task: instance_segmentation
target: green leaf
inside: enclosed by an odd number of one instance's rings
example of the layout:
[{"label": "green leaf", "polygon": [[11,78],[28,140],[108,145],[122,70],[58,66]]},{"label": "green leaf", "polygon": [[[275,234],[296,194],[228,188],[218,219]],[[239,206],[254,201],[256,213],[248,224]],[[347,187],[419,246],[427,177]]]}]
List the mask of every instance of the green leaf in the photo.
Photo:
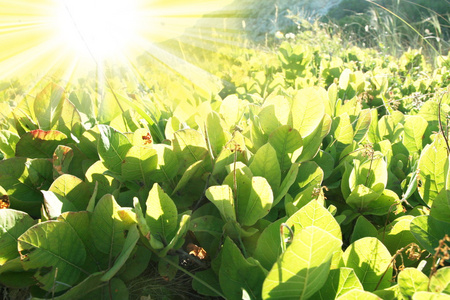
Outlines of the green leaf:
[{"label": "green leaf", "polygon": [[48,190],[55,194],[65,198],[73,204],[79,211],[86,210],[92,192],[90,186],[80,179],[72,175],[65,174],[58,177],[52,184]]},{"label": "green leaf", "polygon": [[232,189],[227,185],[220,186],[212,186],[207,189],[205,194],[208,199],[216,206],[225,222],[232,221],[236,221],[236,214],[234,206],[234,201]]},{"label": "green leaf", "polygon": [[295,195],[311,187],[319,187],[322,183],[324,177],[324,173],[322,169],[313,161],[309,161],[300,164],[299,167],[297,177],[295,182],[292,186],[289,191],[291,195]]},{"label": "green leaf", "polygon": [[329,132],[331,128],[331,119],[328,115],[324,115],[323,119],[317,128],[310,134],[306,137],[303,138],[303,146],[302,151],[300,155],[297,159],[297,162],[302,163],[310,160],[315,157],[319,150],[322,143],[323,139]]},{"label": "green leaf", "polygon": [[280,166],[282,173],[289,169],[292,163],[297,159],[298,155],[294,156],[294,152],[298,152],[297,150],[301,148],[303,144],[301,136],[297,130],[287,125],[283,125],[285,126],[281,126],[274,131],[272,133],[269,137],[269,142],[275,150],[277,155]]},{"label": "green leaf", "polygon": [[301,137],[305,137],[312,133],[319,125],[325,113],[325,107],[324,103],[326,102],[328,97],[326,92],[323,88],[317,87],[311,87],[299,90],[293,98],[291,111],[292,115],[292,126],[300,133]]},{"label": "green leaf", "polygon": [[98,184],[98,198],[106,194],[111,194],[119,188],[120,182],[109,175],[105,174],[108,170],[101,161],[97,161],[89,167],[85,174],[86,180],[90,184],[92,188],[95,187],[95,184]]},{"label": "green leaf", "polygon": [[423,149],[423,137],[427,128],[428,123],[425,119],[418,115],[407,116],[404,126],[404,132],[403,143],[410,153],[419,152]]},{"label": "green leaf", "polygon": [[297,163],[293,163],[295,164],[292,164],[284,179],[281,184],[278,194],[275,199],[273,203],[273,207],[274,206],[280,202],[281,200],[287,193],[296,180],[298,174],[299,164]]},{"label": "green leaf", "polygon": [[139,180],[143,181],[144,185],[148,185],[150,180],[149,179],[150,174],[155,170],[157,166],[158,158],[156,150],[146,147],[134,146],[130,148],[125,157],[122,166],[122,175],[124,180]]},{"label": "green leaf", "polygon": [[334,253],[340,249],[342,241],[319,227],[311,226],[295,232],[292,243],[280,257],[267,276],[264,282],[262,292],[262,299],[278,299],[282,298],[295,299],[307,299],[320,290],[327,279],[330,269],[331,260]]},{"label": "green leaf", "polygon": [[81,115],[72,102],[68,98],[64,98],[61,112],[60,117],[58,121],[57,130],[58,130],[64,133],[69,137],[72,133],[75,137],[80,138],[84,130],[82,123]]},{"label": "green leaf", "polygon": [[272,223],[266,227],[259,237],[257,243],[256,248],[253,254],[253,257],[258,260],[265,269],[270,270],[282,252],[281,246],[280,227],[282,223],[286,221],[286,218],[284,217]]},{"label": "green leaf", "polygon": [[232,299],[241,300],[242,298],[242,289],[244,289],[251,295],[251,299],[261,299],[261,291],[262,283],[266,275],[266,272],[257,261],[251,258],[245,259],[238,247],[233,243],[231,239],[227,237],[221,252],[221,257],[222,263],[219,270],[219,278],[220,286],[227,299],[234,300]]},{"label": "green leaf", "polygon": [[18,249],[20,253],[23,266],[25,270],[36,269],[35,277],[41,285],[41,288],[47,291],[53,290],[57,292],[65,290],[78,282],[80,274],[85,272],[82,268],[86,258],[86,252],[83,243],[72,228],[66,223],[55,221],[47,221],[36,225],[30,228],[18,238]]},{"label": "green leaf", "polygon": [[305,206],[304,206],[288,219],[286,223],[290,228],[294,230],[294,233],[302,228],[313,226],[320,228],[326,231],[333,236],[338,239],[342,239],[341,229],[339,225],[331,214],[323,205],[319,204],[317,200],[312,200]]},{"label": "green leaf", "polygon": [[181,174],[190,166],[194,163],[205,158],[208,152],[206,143],[205,139],[201,133],[193,129],[183,129],[185,130],[180,130],[174,133],[173,150],[177,156],[179,164],[179,171]]},{"label": "green leaf", "polygon": [[222,125],[222,121],[218,113],[212,111],[207,115],[206,120],[206,131],[208,135],[208,141],[211,146],[212,151],[215,158],[221,152],[223,148],[227,141],[226,138],[225,131]]},{"label": "green leaf", "polygon": [[160,182],[169,181],[174,178],[178,171],[178,167],[179,167],[177,155],[173,152],[169,146],[162,144],[156,144],[152,147],[156,150],[158,159],[156,170],[153,171],[150,176],[150,179],[156,182]]},{"label": "green leaf", "polygon": [[349,114],[345,113],[333,120],[333,127],[335,128],[334,132],[334,136],[337,142],[337,151],[339,152],[343,150],[346,146],[352,143],[354,135],[355,135],[353,129],[350,119]]},{"label": "green leaf", "polygon": [[253,158],[249,166],[254,176],[260,176],[266,178],[270,185],[274,194],[277,194],[278,188],[280,187],[281,179],[281,171],[279,163],[278,164],[277,154],[274,148],[268,143],[258,149]]},{"label": "green leaf", "polygon": [[263,107],[258,115],[260,122],[261,127],[266,134],[270,134],[280,126],[289,124],[289,119],[291,108],[291,104],[289,100],[285,97],[280,96],[276,96],[266,100]]},{"label": "green leaf", "polygon": [[354,129],[354,135],[353,140],[357,142],[361,141],[366,135],[369,129],[370,125],[372,121],[372,115],[370,109],[366,109],[361,111],[357,120],[357,122]]},{"label": "green leaf", "polygon": [[53,155],[53,176],[55,179],[61,175],[68,173],[69,173],[69,167],[74,155],[74,152],[72,148],[62,145],[58,145]]},{"label": "green leaf", "polygon": [[[396,252],[396,251],[406,246],[411,243],[416,243],[416,240],[410,230],[410,226],[411,222],[415,217],[409,215],[407,216],[403,216],[394,220],[393,222],[388,225],[385,232],[381,232],[378,236],[379,238],[388,249],[393,256]],[[405,263],[407,266],[408,264],[406,261]]]},{"label": "green leaf", "polygon": [[350,240],[350,244],[361,238],[368,237],[377,237],[378,232],[374,225],[368,220],[363,216],[359,216],[354,227],[352,235]]},{"label": "green leaf", "polygon": [[183,174],[172,193],[173,196],[177,191],[182,190],[191,179],[196,175],[203,165],[203,161],[198,161],[196,162],[190,166],[188,168]]},{"label": "green leaf", "polygon": [[380,196],[380,194],[367,187],[362,184],[360,184],[355,187],[346,200],[346,203],[354,209],[359,212],[365,212],[368,205],[372,202],[376,201]]},{"label": "green leaf", "polygon": [[15,151],[17,142],[20,140],[20,137],[16,134],[12,132],[5,130],[0,130],[0,150],[5,154],[5,158],[10,158],[15,156]]},{"label": "green leaf", "polygon": [[381,298],[374,294],[369,292],[357,289],[354,289],[350,291],[337,298],[336,300],[356,300],[360,299],[371,300],[381,300]]},{"label": "green leaf", "polygon": [[152,234],[157,237],[163,242],[169,242],[175,235],[178,225],[178,214],[176,205],[173,201],[162,189],[157,183],[155,183],[149,193],[146,203],[147,208],[146,215],[146,220]]},{"label": "green leaf", "polygon": [[430,291],[435,292],[441,293],[450,294],[450,268],[449,266],[438,269],[436,273],[431,277],[430,282]]},{"label": "green leaf", "polygon": [[[75,286],[71,288],[63,294],[59,296],[52,297],[52,300],[70,300],[85,299],[84,297],[89,293],[102,287],[103,281],[102,283],[101,278],[105,272],[98,272],[91,274],[87,277],[81,282]],[[44,300],[44,298],[33,297],[33,299],[38,300]]]},{"label": "green leaf", "polygon": [[449,300],[450,298],[450,296],[446,294],[433,293],[431,292],[425,291],[421,291],[416,293],[415,293],[412,298],[412,300]]},{"label": "green leaf", "polygon": [[244,108],[242,104],[242,101],[235,95],[229,95],[222,101],[219,112],[220,114],[223,118],[228,128],[228,129],[232,129],[235,125],[237,125],[241,117],[244,112]]},{"label": "green leaf", "polygon": [[373,191],[381,194],[385,188],[387,184],[388,175],[387,164],[384,159],[380,154],[376,152],[373,158],[369,158],[358,167],[356,165],[353,169],[350,175],[349,180],[350,190],[353,191],[357,186],[361,184],[372,189]]},{"label": "green leaf", "polygon": [[436,197],[433,202],[431,206],[430,215],[436,219],[439,220],[443,221],[450,220],[450,190],[444,189],[441,190],[441,191]]},{"label": "green leaf", "polygon": [[448,234],[450,237],[450,223],[442,221],[436,219],[431,216],[423,215],[425,216],[419,216],[414,218],[411,222],[410,228],[412,233],[419,243],[423,247],[429,252],[433,254],[435,253],[435,248],[439,247],[439,241],[444,238],[445,234]]},{"label": "green leaf", "polygon": [[100,138],[98,142],[98,152],[100,156],[105,167],[112,171],[121,174],[122,165],[127,153],[132,146],[132,145],[128,139],[125,135],[117,131],[111,127],[106,125],[97,125],[100,132]]},{"label": "green leaf", "polygon": [[9,260],[11,260],[19,256],[19,253],[17,249],[17,240],[19,236],[36,223],[28,214],[24,212],[11,209],[0,209],[0,267],[4,264]]},{"label": "green leaf", "polygon": [[374,291],[380,281],[378,289],[383,289],[388,287],[391,285],[390,281],[392,276],[391,255],[388,250],[378,239],[371,237],[366,237],[356,241],[347,248],[344,253],[342,258],[343,266],[353,268],[355,272],[362,284],[365,290],[370,291]]},{"label": "green leaf", "polygon": [[355,273],[353,269],[349,268],[342,267],[338,269],[331,270],[327,280],[324,285],[311,299],[335,299],[339,297],[352,290],[359,290],[363,291],[363,287]]},{"label": "green leaf", "polygon": [[240,224],[246,226],[251,226],[255,224],[258,220],[262,218],[268,214],[272,206],[273,200],[273,195],[272,190],[269,184],[265,178],[261,177],[253,177],[251,180],[251,189],[250,194],[248,198],[238,198],[237,205],[237,218]]},{"label": "green leaf", "polygon": [[223,233],[223,229],[224,223],[221,219],[211,215],[201,215],[203,216],[191,220],[189,230],[193,231],[191,232],[207,233],[217,238],[221,237]]},{"label": "green leaf", "polygon": [[16,143],[16,156],[20,157],[37,158],[52,158],[54,152],[58,145],[65,143],[67,136],[60,132],[55,130],[49,131],[45,131],[38,129],[36,130],[30,131],[21,136],[20,140]]},{"label": "green leaf", "polygon": [[445,185],[444,171],[448,158],[445,141],[442,134],[437,134],[433,143],[426,146],[423,150],[420,157],[418,165],[419,172],[418,177],[418,190],[421,197],[428,206],[431,206],[435,198]]},{"label": "green leaf", "polygon": [[414,268],[405,268],[399,273],[397,281],[399,286],[400,291],[405,298],[409,298],[419,291],[428,291],[428,277],[420,271]]},{"label": "green leaf", "polygon": [[116,275],[119,270],[123,267],[129,258],[136,245],[136,244],[140,237],[138,229],[136,224],[130,227],[126,234],[126,238],[124,243],[123,248],[120,254],[115,261],[114,264],[101,278],[102,281],[108,281],[112,279],[112,277]]},{"label": "green leaf", "polygon": [[65,97],[63,88],[53,83],[49,83],[42,91],[37,94],[34,103],[34,113],[39,123],[40,129],[45,130],[49,130],[53,129],[60,118]]},{"label": "green leaf", "polygon": [[97,204],[93,213],[90,226],[91,228],[91,234],[95,245],[98,250],[113,257],[118,255],[122,250],[129,228],[136,222],[131,215],[131,211],[123,209],[117,204],[113,196],[108,194],[101,198]]}]

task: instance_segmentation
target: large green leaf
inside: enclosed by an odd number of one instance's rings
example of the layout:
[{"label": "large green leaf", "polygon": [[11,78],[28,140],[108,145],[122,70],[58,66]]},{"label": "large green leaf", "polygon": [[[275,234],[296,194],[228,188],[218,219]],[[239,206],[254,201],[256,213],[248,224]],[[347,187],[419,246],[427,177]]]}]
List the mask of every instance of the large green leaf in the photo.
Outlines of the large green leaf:
[{"label": "large green leaf", "polygon": [[358,142],[362,140],[366,135],[369,129],[370,125],[372,121],[372,115],[370,109],[366,109],[361,111],[357,120],[357,122],[354,129],[354,136],[353,140],[357,141]]},{"label": "large green leaf", "polygon": [[302,229],[295,232],[291,245],[286,250],[272,268],[265,280],[263,286],[262,294],[263,299],[307,299],[320,290],[327,279],[333,254],[340,249],[342,241],[338,239],[323,229],[314,226],[310,226]]},{"label": "large green leaf", "polygon": [[286,223],[290,228],[294,230],[294,233],[302,228],[305,228],[311,226],[315,226],[322,229],[326,231],[333,236],[338,239],[342,239],[341,229],[339,225],[335,219],[327,209],[323,205],[319,204],[317,200],[312,200],[305,206],[304,206],[288,219]]},{"label": "large green leaf", "polygon": [[322,300],[335,299],[339,297],[352,290],[359,290],[363,291],[363,287],[355,273],[353,269],[344,267],[339,268],[331,270],[327,280],[324,285],[311,299],[320,299]]},{"label": "large green leaf", "polygon": [[435,248],[439,247],[439,242],[447,233],[450,237],[450,223],[442,221],[436,219],[431,216],[423,215],[425,216],[419,216],[414,218],[411,222],[410,228],[413,235],[424,248],[428,251],[433,254],[435,253]]},{"label": "large green leaf", "polygon": [[6,158],[10,158],[15,156],[15,151],[17,142],[20,140],[20,137],[16,134],[12,132],[5,130],[0,130],[0,150],[4,153],[5,157]]},{"label": "large green leaf", "polygon": [[274,148],[268,143],[258,149],[253,158],[249,166],[254,176],[260,176],[266,178],[270,185],[274,194],[276,195],[281,182],[281,171],[279,163],[278,164],[277,154]]},{"label": "large green leaf", "polygon": [[420,271],[414,268],[405,268],[399,273],[397,281],[399,286],[400,291],[405,298],[409,298],[419,291],[428,291],[428,282],[429,280],[427,276]]},{"label": "large green leaf", "polygon": [[127,153],[132,146],[131,142],[128,139],[125,135],[117,131],[113,128],[109,126],[105,125],[97,125],[100,132],[100,138],[98,142],[98,152],[100,156],[105,167],[114,172],[121,173],[122,165]]},{"label": "large green leaf", "polygon": [[65,97],[63,88],[53,83],[49,83],[42,91],[37,94],[34,103],[34,113],[39,123],[40,129],[45,130],[49,130],[53,129],[60,118]]},{"label": "large green leaf", "polygon": [[[299,152],[303,144],[302,138],[298,131],[288,125],[283,125],[285,126],[281,126],[274,131],[272,133],[269,137],[269,142],[275,150],[277,155],[281,170],[283,172],[289,169],[291,165],[297,158],[300,153]],[[296,155],[293,155],[295,151]]]},{"label": "large green leaf", "polygon": [[[378,237],[388,249],[393,256],[399,248],[400,249],[406,246],[411,243],[416,242],[416,240],[410,230],[411,221],[413,220],[413,216],[408,215],[398,218],[388,225],[386,229],[378,235]],[[405,261],[405,265],[409,265],[407,261]]]},{"label": "large green leaf", "polygon": [[230,238],[226,238],[224,245],[221,252],[221,259],[222,263],[219,270],[219,278],[220,286],[227,299],[234,300],[242,300],[242,291],[243,289],[249,294],[251,299],[260,299],[262,283],[266,275],[266,272],[257,261],[251,258],[249,259],[245,259],[238,247],[233,242]]},{"label": "large green leaf", "polygon": [[38,129],[36,130],[30,131],[21,136],[20,140],[16,143],[16,156],[20,157],[37,158],[52,158],[54,152],[58,145],[66,143],[67,136],[61,132],[55,130],[45,131]]},{"label": "large green leaf", "polygon": [[369,292],[357,289],[354,289],[350,291],[337,298],[336,300],[356,300],[360,299],[371,300],[381,300],[383,299],[374,294]]},{"label": "large green leaf", "polygon": [[232,221],[236,221],[236,214],[234,206],[235,206],[234,202],[233,193],[231,187],[227,185],[220,186],[212,186],[207,189],[205,194],[208,199],[216,206],[225,222]]},{"label": "large green leaf", "polygon": [[298,91],[293,99],[291,112],[292,114],[292,126],[300,133],[301,137],[305,137],[312,133],[319,125],[325,113],[325,107],[324,103],[326,102],[328,97],[326,92],[323,88],[315,87],[310,87]]},{"label": "large green leaf", "polygon": [[413,116],[407,116],[404,126],[404,139],[403,137],[404,144],[410,153],[417,152],[421,151],[423,147],[423,136],[429,123],[425,119],[418,115]]},{"label": "large green leaf", "polygon": [[350,243],[352,243],[361,238],[366,237],[377,237],[377,230],[373,224],[363,216],[359,216],[354,226],[353,233],[352,232]]},{"label": "large green leaf", "polygon": [[374,192],[381,193],[387,185],[388,175],[387,164],[385,160],[381,155],[382,154],[376,152],[373,158],[370,158],[358,166],[354,167],[350,175],[349,180],[350,190],[353,191],[357,186],[361,184],[372,189]]},{"label": "large green leaf", "polygon": [[438,220],[445,221],[450,220],[450,190],[444,189],[441,190],[441,191],[436,197],[433,202],[431,207],[430,214],[433,217]]},{"label": "large green leaf", "polygon": [[90,226],[91,226],[91,233],[93,241],[97,249],[103,253],[112,256],[117,256],[122,250],[130,226],[136,223],[130,210],[122,209],[116,202],[113,196],[108,194],[101,198],[97,204],[93,213]]},{"label": "large green leaf", "polygon": [[441,293],[450,294],[450,268],[449,266],[438,269],[436,273],[431,277],[430,282],[430,291],[435,292]]},{"label": "large green leaf", "polygon": [[217,157],[222,150],[227,141],[223,126],[222,125],[222,121],[218,113],[212,111],[207,115],[206,120],[206,131],[208,135],[208,142],[215,157]]},{"label": "large green leaf", "polygon": [[36,223],[29,215],[24,212],[11,209],[0,209],[0,267],[6,262],[19,256],[19,253],[17,249],[17,240],[19,236]]},{"label": "large green leaf", "polygon": [[260,122],[261,127],[266,134],[270,134],[271,133],[280,126],[289,124],[289,120],[291,108],[291,102],[286,97],[280,96],[276,96],[270,98],[266,100],[262,109],[258,115]]},{"label": "large green leaf", "polygon": [[262,266],[268,270],[270,270],[282,252],[281,244],[280,227],[282,223],[286,221],[286,218],[284,217],[272,223],[266,227],[259,237],[257,243],[253,256],[255,258],[260,262]]},{"label": "large green leaf", "polygon": [[158,158],[156,150],[146,147],[134,146],[130,148],[125,157],[122,166],[122,176],[124,180],[138,180],[143,181],[144,185],[148,185],[150,180],[149,179],[150,174],[155,170],[157,166]]},{"label": "large green leaf", "polygon": [[160,182],[169,181],[177,174],[179,165],[178,164],[178,159],[176,154],[172,150],[169,146],[162,144],[156,144],[152,147],[156,150],[158,159],[156,170],[153,171],[150,176],[150,179],[156,182]]},{"label": "large green leaf", "polygon": [[63,105],[58,123],[57,130],[58,130],[64,133],[69,137],[72,133],[75,137],[80,138],[83,132],[82,121],[81,116],[79,112],[74,105],[69,99],[65,98],[63,101]]},{"label": "large green leaf", "polygon": [[320,187],[322,183],[324,177],[324,173],[322,169],[318,166],[316,162],[312,161],[308,161],[300,164],[298,169],[298,173],[295,182],[291,187],[289,191],[290,195],[296,195],[301,192],[311,187]]},{"label": "large green leaf", "polygon": [[88,184],[76,177],[68,174],[64,174],[57,178],[52,184],[48,190],[62,197],[63,197],[72,203],[77,209],[81,211],[86,209],[92,192]]},{"label": "large green leaf", "polygon": [[340,152],[348,145],[352,143],[354,135],[354,131],[351,123],[349,115],[345,113],[333,120],[333,127],[335,128],[334,132],[334,136],[337,142],[337,151]]},{"label": "large green leaf", "polygon": [[242,225],[247,226],[251,226],[255,224],[258,220],[262,218],[268,214],[272,206],[273,200],[273,195],[272,190],[267,180],[263,177],[253,177],[251,180],[251,189],[250,194],[248,198],[238,198],[236,211],[237,215],[238,222]]},{"label": "large green leaf", "polygon": [[425,203],[430,207],[438,194],[445,185],[445,177],[444,175],[445,165],[448,160],[448,156],[445,141],[442,134],[437,134],[433,143],[426,146],[423,150],[420,157],[418,166],[419,172],[418,177],[419,183],[418,187],[419,193]]},{"label": "large green leaf", "polygon": [[112,277],[116,275],[119,270],[123,267],[129,258],[131,254],[134,249],[139,238],[139,232],[136,224],[132,225],[126,233],[126,238],[124,243],[123,248],[120,254],[115,261],[113,266],[102,276],[101,281],[108,281],[112,279]]},{"label": "large green leaf", "polygon": [[78,282],[81,273],[87,274],[82,268],[86,258],[86,252],[83,243],[71,226],[63,222],[55,221],[48,221],[33,226],[18,238],[18,249],[20,253],[23,266],[25,270],[36,269],[35,277],[41,285],[41,288],[47,291],[53,290],[56,292],[66,290],[71,286]]},{"label": "large green leaf", "polygon": [[392,276],[391,255],[388,250],[378,239],[371,237],[366,237],[356,241],[347,248],[344,253],[342,259],[343,266],[353,268],[355,272],[362,284],[365,290],[370,291],[374,291],[377,286],[379,290],[389,287],[391,283],[390,282]]},{"label": "large green leaf", "polygon": [[185,130],[180,130],[174,133],[175,138],[173,142],[173,148],[174,152],[177,156],[179,164],[179,172],[182,173],[190,166],[194,163],[205,158],[208,152],[208,150],[204,136],[199,132],[193,129],[183,129]]},{"label": "large green leaf", "polygon": [[146,203],[147,208],[145,217],[151,233],[156,236],[162,241],[167,243],[171,241],[177,232],[178,224],[178,214],[176,205],[173,201],[162,189],[156,182],[149,193]]}]

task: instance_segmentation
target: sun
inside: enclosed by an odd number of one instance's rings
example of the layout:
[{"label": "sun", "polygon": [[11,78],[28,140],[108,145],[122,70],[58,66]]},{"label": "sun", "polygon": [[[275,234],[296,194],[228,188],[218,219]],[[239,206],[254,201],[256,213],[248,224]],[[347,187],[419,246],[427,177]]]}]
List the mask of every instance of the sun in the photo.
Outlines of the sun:
[{"label": "sun", "polygon": [[[12,0],[0,0],[0,64],[0,80],[8,81],[18,77],[22,78],[26,77],[69,81],[96,72],[100,81],[104,74],[104,65],[124,65],[128,68],[135,68],[135,58],[144,53],[153,56],[164,65],[187,78],[203,72],[192,72],[195,68],[166,49],[160,48],[161,42],[171,39],[176,40],[188,31],[203,15],[219,10],[235,0]],[[209,38],[197,29],[188,33],[191,41],[200,41]],[[205,82],[195,77],[194,82]],[[136,78],[142,77],[139,73]],[[219,21],[214,23],[223,24]]]},{"label": "sun", "polygon": [[57,34],[57,38],[74,52],[82,56],[90,56],[98,63],[104,60],[116,58],[122,56],[135,45],[138,39],[140,28],[146,25],[142,21],[143,16],[139,12],[138,2],[135,0],[60,0],[55,19],[55,26],[58,30]]}]

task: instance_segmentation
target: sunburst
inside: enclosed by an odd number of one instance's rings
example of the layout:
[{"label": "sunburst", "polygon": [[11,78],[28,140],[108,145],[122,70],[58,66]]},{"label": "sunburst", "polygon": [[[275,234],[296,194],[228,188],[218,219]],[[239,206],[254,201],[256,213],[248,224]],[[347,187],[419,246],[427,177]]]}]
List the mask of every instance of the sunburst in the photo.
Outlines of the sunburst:
[{"label": "sunburst", "polygon": [[145,52],[150,53],[170,68],[185,75],[208,76],[207,72],[200,70],[156,45],[160,41],[178,36],[191,26],[204,14],[219,10],[232,1],[204,0],[185,1],[176,0],[10,0],[0,0],[0,79],[5,80],[15,77],[33,76],[43,78],[54,77],[65,80],[69,80],[93,70],[100,76],[105,63],[114,63],[126,65],[132,69],[132,62],[136,56]]}]

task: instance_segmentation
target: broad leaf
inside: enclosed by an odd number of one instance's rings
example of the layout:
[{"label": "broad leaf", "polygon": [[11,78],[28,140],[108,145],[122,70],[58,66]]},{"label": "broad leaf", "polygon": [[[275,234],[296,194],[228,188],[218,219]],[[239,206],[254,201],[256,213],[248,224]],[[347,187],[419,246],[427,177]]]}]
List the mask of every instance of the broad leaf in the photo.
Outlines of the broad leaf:
[{"label": "broad leaf", "polygon": [[419,171],[418,178],[418,187],[419,193],[425,203],[430,207],[435,198],[445,185],[444,171],[446,162],[448,161],[448,156],[445,141],[442,134],[437,134],[433,143],[426,146],[423,150],[420,157],[418,167]]},{"label": "broad leaf", "polygon": [[425,119],[418,115],[415,116],[409,116],[406,120],[404,126],[404,139],[403,137],[405,147],[407,148],[410,153],[417,152],[421,151],[423,147],[423,136],[429,123]]},{"label": "broad leaf", "polygon": [[251,258],[249,259],[245,259],[238,247],[233,242],[230,238],[227,238],[221,252],[221,259],[222,263],[219,272],[219,278],[220,286],[227,299],[234,300],[242,300],[242,289],[244,289],[251,295],[251,299],[261,299],[261,291],[262,283],[266,275],[266,272],[257,261]]},{"label": "broad leaf", "polygon": [[294,156],[294,152],[298,152],[298,150],[302,147],[303,143],[301,136],[297,130],[287,125],[283,125],[285,126],[281,126],[274,131],[272,133],[269,137],[269,142],[275,150],[277,155],[281,170],[283,172],[289,169],[292,163],[297,159],[298,155]]},{"label": "broad leaf", "polygon": [[365,290],[373,292],[378,285],[378,289],[383,289],[389,287],[392,274],[391,259],[391,255],[388,250],[378,239],[371,237],[366,237],[356,241],[347,248],[343,255],[342,260],[343,266],[350,268],[353,268],[356,274],[360,280]]},{"label": "broad leaf", "polygon": [[29,215],[24,212],[11,209],[0,209],[0,267],[6,262],[15,258],[19,256],[19,253],[17,249],[17,240],[19,236],[36,223]]},{"label": "broad leaf", "polygon": [[253,177],[251,181],[251,189],[249,197],[246,199],[239,198],[237,202],[237,218],[240,224],[246,226],[251,226],[255,224],[258,220],[262,218],[268,214],[272,206],[273,200],[273,195],[272,190],[267,180],[263,177]]},{"label": "broad leaf", "polygon": [[450,223],[442,221],[436,219],[431,216],[423,215],[425,216],[419,216],[414,218],[411,222],[410,229],[411,227],[411,232],[420,244],[429,252],[433,254],[435,253],[435,248],[439,247],[439,242],[447,233],[450,237]]},{"label": "broad leaf", "polygon": [[39,127],[43,130],[49,130],[53,129],[60,118],[65,97],[63,88],[53,83],[49,83],[41,92],[38,93],[34,102],[34,113],[39,123]]},{"label": "broad leaf", "polygon": [[111,256],[112,257],[118,255],[122,249],[129,229],[136,221],[134,220],[130,210],[122,209],[116,202],[112,195],[107,194],[101,198],[97,204],[93,213],[90,226],[91,226],[91,234],[96,248],[103,253]]},{"label": "broad leaf", "polygon": [[325,106],[324,104],[327,100],[327,92],[322,88],[316,87],[304,88],[306,89],[299,90],[292,101],[292,108],[291,108],[293,127],[299,132],[302,137],[305,137],[312,133],[319,125],[325,113]]},{"label": "broad leaf", "polygon": [[281,171],[279,163],[278,164],[277,154],[274,148],[268,143],[261,147],[260,147],[253,157],[251,164],[249,166],[254,176],[260,176],[266,178],[270,185],[274,194],[276,195],[281,182]]},{"label": "broad leaf", "polygon": [[213,186],[207,189],[205,194],[208,199],[216,206],[225,222],[232,221],[236,221],[236,216],[235,207],[232,189],[227,185],[223,185],[221,186]]},{"label": "broad leaf", "polygon": [[174,236],[177,230],[178,224],[177,225],[178,215],[176,206],[172,199],[165,193],[159,185],[155,183],[149,193],[146,203],[147,208],[146,215],[146,220],[152,234],[159,237],[163,241],[169,242]]},{"label": "broad leaf", "polygon": [[151,149],[146,147],[138,146],[134,146],[130,148],[125,157],[122,166],[122,175],[124,180],[138,180],[143,181],[144,185],[148,185],[150,180],[149,179],[150,174],[156,169],[158,160],[157,153],[155,149]]},{"label": "broad leaf", "polygon": [[349,268],[342,267],[338,269],[331,270],[327,280],[324,285],[311,299],[321,299],[325,300],[330,299],[335,299],[339,297],[352,290],[359,290],[363,291],[363,287],[355,273],[353,269]]},{"label": "broad leaf", "polygon": [[263,299],[268,299],[272,298],[307,299],[320,290],[327,279],[330,269],[331,260],[334,253],[340,249],[342,241],[338,239],[323,229],[313,226],[311,226],[295,232],[292,243],[282,255],[272,268],[265,280],[263,286]]},{"label": "broad leaf", "polygon": [[117,131],[111,127],[106,125],[98,125],[100,133],[100,138],[98,142],[98,152],[100,156],[105,167],[114,172],[121,173],[122,165],[127,153],[132,146],[132,145],[128,139],[125,135]]},{"label": "broad leaf", "polygon": [[39,129],[37,130],[30,131],[21,136],[20,140],[16,143],[16,156],[20,157],[37,158],[52,158],[54,152],[58,145],[65,143],[67,136],[61,132],[55,130],[49,131],[44,131]]},{"label": "broad leaf", "polygon": [[86,256],[86,252],[83,243],[72,228],[66,223],[55,221],[49,221],[35,225],[18,238],[18,249],[21,255],[21,259],[25,270],[36,269],[35,277],[46,291],[54,290],[56,292],[66,290],[71,286],[78,282],[80,274],[87,273],[82,269]]},{"label": "broad leaf", "polygon": [[414,268],[405,268],[399,273],[397,281],[399,286],[400,291],[405,298],[409,298],[419,291],[428,291],[428,282],[429,280],[427,276],[420,271]]}]

